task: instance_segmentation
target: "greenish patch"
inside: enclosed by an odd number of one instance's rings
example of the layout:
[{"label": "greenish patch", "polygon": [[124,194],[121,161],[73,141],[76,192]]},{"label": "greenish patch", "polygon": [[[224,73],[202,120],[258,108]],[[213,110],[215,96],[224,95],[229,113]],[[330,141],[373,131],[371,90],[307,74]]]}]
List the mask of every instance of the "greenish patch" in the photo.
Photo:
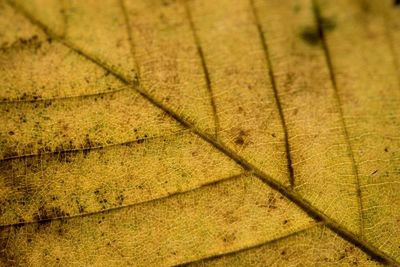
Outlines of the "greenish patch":
[{"label": "greenish patch", "polygon": [[300,12],[301,8],[302,7],[298,4],[295,4],[293,8],[294,13],[296,14]]}]

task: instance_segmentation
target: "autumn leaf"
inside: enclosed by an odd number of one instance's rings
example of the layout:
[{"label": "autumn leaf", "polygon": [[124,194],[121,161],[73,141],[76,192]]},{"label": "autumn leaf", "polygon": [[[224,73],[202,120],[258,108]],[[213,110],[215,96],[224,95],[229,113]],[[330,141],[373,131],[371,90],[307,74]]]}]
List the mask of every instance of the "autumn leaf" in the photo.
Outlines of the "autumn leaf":
[{"label": "autumn leaf", "polygon": [[89,0],[0,0],[0,266],[165,266],[182,265],[205,266],[358,266],[400,265],[400,45],[400,8],[390,0],[109,0],[100,1]]}]

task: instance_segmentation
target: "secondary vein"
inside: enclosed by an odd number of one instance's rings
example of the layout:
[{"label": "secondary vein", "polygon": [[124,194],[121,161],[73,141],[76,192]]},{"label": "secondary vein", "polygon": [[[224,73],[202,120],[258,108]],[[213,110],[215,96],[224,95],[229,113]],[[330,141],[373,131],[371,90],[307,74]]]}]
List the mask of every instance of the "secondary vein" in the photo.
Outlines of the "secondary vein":
[{"label": "secondary vein", "polygon": [[285,151],[289,176],[289,180],[291,188],[293,189],[295,185],[294,169],[293,168],[288,135],[288,130],[286,121],[278,91],[276,82],[273,70],[272,62],[271,62],[269,50],[264,33],[263,33],[260,21],[255,7],[254,0],[250,0],[250,4],[253,15],[254,13],[255,22],[261,43],[264,53],[265,59],[267,63],[268,69],[268,73],[272,86],[274,97],[277,107],[279,115],[283,130],[284,136]]},{"label": "secondary vein", "polygon": [[186,262],[175,265],[174,264],[175,267],[182,266],[187,266],[194,263],[205,261],[210,261],[214,260],[228,256],[255,249],[268,245],[273,244],[278,242],[289,238],[305,232],[317,227],[323,225],[323,222],[315,222],[303,228],[295,230],[295,231],[280,237],[264,242],[254,245],[249,246],[236,250],[233,251],[220,254],[212,255],[207,257],[201,258]]},{"label": "secondary vein", "polygon": [[202,47],[200,43],[200,40],[195,27],[192,17],[190,9],[188,5],[187,0],[185,0],[183,4],[184,4],[185,9],[190,28],[193,35],[194,40],[201,63],[203,71],[207,89],[210,97],[210,101],[212,108],[215,126],[215,134],[216,138],[218,137],[219,125],[219,119],[217,114],[217,110],[213,93],[210,76],[206,62],[204,54]]},{"label": "secondary vein", "polygon": [[330,52],[327,42],[323,27],[323,22],[317,0],[312,0],[313,10],[314,15],[317,26],[318,34],[321,40],[324,53],[329,72],[330,78],[334,91],[334,96],[339,114],[341,125],[349,156],[351,161],[353,176],[355,177],[356,187],[356,192],[358,204],[359,213],[360,235],[362,240],[364,236],[363,213],[363,206],[361,192],[360,182],[358,170],[354,156],[353,150],[351,144],[347,127],[344,117],[341,100],[339,95],[337,83]]},{"label": "secondary vein", "polygon": [[200,189],[205,187],[209,187],[218,184],[231,180],[237,179],[245,175],[247,175],[246,172],[241,172],[243,173],[222,178],[218,180],[205,183],[193,188],[191,188],[185,191],[177,191],[172,193],[168,193],[160,197],[142,201],[130,204],[113,207],[91,212],[82,213],[66,216],[52,217],[52,218],[36,220],[37,221],[27,221],[23,222],[0,225],[0,230],[10,227],[20,227],[24,225],[39,224],[44,224],[49,223],[53,221],[60,221],[67,220],[79,217],[86,217],[92,215],[106,213],[119,210],[123,208],[127,208],[158,201],[162,201],[164,199],[175,196],[180,195],[186,194]]},{"label": "secondary vein", "polygon": [[136,76],[135,79],[138,84],[140,80],[140,69],[138,65],[138,63],[135,56],[135,49],[134,45],[133,40],[128,13],[125,5],[124,0],[120,0],[119,2],[122,12],[125,22],[128,39],[130,48],[131,55],[133,60],[134,60],[134,64]]}]

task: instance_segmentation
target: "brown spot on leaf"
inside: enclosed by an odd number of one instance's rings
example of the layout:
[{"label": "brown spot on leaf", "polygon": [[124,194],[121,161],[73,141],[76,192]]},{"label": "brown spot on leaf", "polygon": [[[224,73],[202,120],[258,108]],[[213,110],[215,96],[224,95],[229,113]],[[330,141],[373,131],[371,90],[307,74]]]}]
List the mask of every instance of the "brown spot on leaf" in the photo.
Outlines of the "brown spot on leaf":
[{"label": "brown spot on leaf", "polygon": [[239,145],[241,146],[245,144],[245,140],[246,132],[244,130],[240,130],[238,135],[235,139],[235,144]]},{"label": "brown spot on leaf", "polygon": [[33,217],[35,221],[39,221],[48,220],[61,217],[67,216],[70,214],[68,214],[63,211],[58,207],[46,208],[43,204],[39,209],[38,211]]},{"label": "brown spot on leaf", "polygon": [[235,233],[228,233],[230,234],[226,234],[223,238],[224,243],[232,243],[236,240],[236,236]]},{"label": "brown spot on leaf", "polygon": [[243,145],[244,144],[244,140],[242,136],[240,136],[235,139],[235,143],[238,145]]},{"label": "brown spot on leaf", "polygon": [[304,27],[300,34],[301,39],[308,44],[314,46],[318,45],[320,42],[320,36],[317,29],[313,27]]},{"label": "brown spot on leaf", "polygon": [[268,208],[271,209],[276,209],[277,207],[276,203],[276,199],[274,195],[273,194],[269,194],[268,199]]}]

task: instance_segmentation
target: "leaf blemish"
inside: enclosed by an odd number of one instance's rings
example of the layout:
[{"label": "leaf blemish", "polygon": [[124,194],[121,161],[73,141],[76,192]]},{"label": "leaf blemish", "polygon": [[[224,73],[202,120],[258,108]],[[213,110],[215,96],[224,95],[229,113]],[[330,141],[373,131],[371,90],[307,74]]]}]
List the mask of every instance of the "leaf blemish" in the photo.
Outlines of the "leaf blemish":
[{"label": "leaf blemish", "polygon": [[321,43],[322,38],[321,34],[322,36],[323,33],[319,31],[330,32],[332,32],[336,27],[336,23],[333,19],[321,17],[319,21],[319,27],[308,26],[304,27],[300,34],[301,39],[310,45],[315,46]]},{"label": "leaf blemish", "polygon": [[317,29],[316,29],[312,27],[304,27],[300,34],[301,39],[310,45],[314,46],[319,44],[320,42],[320,37],[318,32]]},{"label": "leaf blemish", "polygon": [[[33,217],[35,221],[38,221],[36,230],[39,231],[44,227],[50,225],[52,219],[57,218],[68,216],[69,216],[69,213],[66,213],[63,211],[58,207],[46,208],[43,204],[39,209],[37,213],[35,213]],[[59,235],[60,233],[61,235],[62,231],[60,228],[58,231]]]},{"label": "leaf blemish", "polygon": [[246,135],[245,131],[244,130],[241,130],[240,129],[239,134],[235,139],[235,144],[240,145],[244,145],[245,143],[245,139],[244,139]]},{"label": "leaf blemish", "polygon": [[231,234],[226,234],[223,238],[224,243],[231,243],[235,241],[236,240],[236,236],[235,233],[229,233]]},{"label": "leaf blemish", "polygon": [[277,207],[276,203],[276,199],[274,195],[270,194],[272,195],[269,195],[268,200],[268,207],[269,211],[271,209],[276,209]]}]

